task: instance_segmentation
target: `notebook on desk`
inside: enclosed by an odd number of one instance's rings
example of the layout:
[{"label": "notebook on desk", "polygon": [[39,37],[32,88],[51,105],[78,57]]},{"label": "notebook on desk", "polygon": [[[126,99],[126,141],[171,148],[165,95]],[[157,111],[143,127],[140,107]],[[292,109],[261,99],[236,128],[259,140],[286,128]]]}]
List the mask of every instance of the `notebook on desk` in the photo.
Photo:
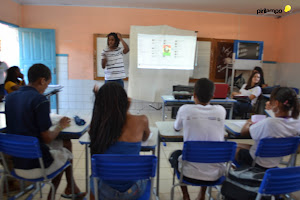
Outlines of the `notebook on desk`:
[{"label": "notebook on desk", "polygon": [[216,85],[215,83],[215,88],[214,97],[212,98],[217,99],[225,99],[227,97],[228,89],[229,88],[228,84],[217,83]]}]

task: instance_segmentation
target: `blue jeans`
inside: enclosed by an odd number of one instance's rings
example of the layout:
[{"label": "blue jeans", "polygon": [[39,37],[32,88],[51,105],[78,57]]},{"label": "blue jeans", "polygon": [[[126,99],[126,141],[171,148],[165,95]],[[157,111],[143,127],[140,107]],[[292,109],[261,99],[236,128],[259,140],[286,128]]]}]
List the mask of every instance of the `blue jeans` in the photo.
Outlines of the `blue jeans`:
[{"label": "blue jeans", "polygon": [[[123,192],[121,192],[113,188],[106,184],[105,183],[105,182],[100,179],[98,182],[98,194],[99,200],[117,200],[115,199],[122,200],[132,200],[137,199],[143,195],[146,189],[148,180],[139,180],[130,187],[127,191]],[[91,190],[94,195],[94,187],[93,178],[91,178],[90,185]]]},{"label": "blue jeans", "polygon": [[235,118],[237,116],[241,116],[245,113],[251,112],[252,107],[253,106],[249,103],[244,102],[238,101],[234,103],[233,114],[233,118]]},{"label": "blue jeans", "polygon": [[115,80],[105,80],[105,83],[110,82],[116,82],[119,83],[124,89],[124,83],[123,79],[117,79]]}]

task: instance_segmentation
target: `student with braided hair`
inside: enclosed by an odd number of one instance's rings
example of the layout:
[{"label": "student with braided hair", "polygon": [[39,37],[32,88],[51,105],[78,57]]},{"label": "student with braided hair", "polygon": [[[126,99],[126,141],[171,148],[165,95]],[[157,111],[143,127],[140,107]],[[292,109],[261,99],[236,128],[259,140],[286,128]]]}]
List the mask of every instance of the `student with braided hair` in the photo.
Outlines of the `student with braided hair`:
[{"label": "student with braided hair", "polygon": [[[133,115],[129,113],[130,102],[124,89],[119,83],[113,82],[107,82],[95,93],[96,97],[94,105],[93,114],[89,133],[91,141],[91,154],[130,154],[139,155],[141,148],[141,141],[146,141],[150,133],[148,118],[144,115]],[[131,200],[137,199],[144,194],[147,184],[147,180],[130,181],[118,180],[99,180],[98,183],[99,199],[103,199],[107,200],[111,199],[126,200],[130,199]],[[91,188],[93,193],[93,182],[91,180]],[[92,192],[90,199],[94,199]]]},{"label": "student with braided hair", "polygon": [[[279,138],[299,136],[300,132],[300,120],[298,119],[299,115],[299,104],[296,92],[292,89],[287,87],[280,87],[274,89],[271,94],[270,101],[266,105],[266,109],[270,109],[274,112],[275,116],[274,118],[267,118],[254,124],[250,119],[244,126],[241,131],[242,136],[250,136],[255,142],[253,146],[243,144],[239,144],[237,149],[236,158],[239,164],[244,165],[249,165],[251,166],[259,141],[264,138]],[[281,157],[269,158],[262,158],[258,157],[256,160],[256,164],[261,167],[266,168],[270,168],[277,167],[281,161]]]}]

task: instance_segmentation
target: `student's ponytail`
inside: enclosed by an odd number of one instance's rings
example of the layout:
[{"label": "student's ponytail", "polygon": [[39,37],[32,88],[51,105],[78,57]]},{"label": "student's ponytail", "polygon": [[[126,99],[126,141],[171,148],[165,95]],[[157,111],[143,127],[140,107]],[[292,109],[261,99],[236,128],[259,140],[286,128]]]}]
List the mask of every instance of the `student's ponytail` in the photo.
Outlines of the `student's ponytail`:
[{"label": "student's ponytail", "polygon": [[292,113],[292,117],[295,119],[297,119],[299,115],[299,104],[297,95],[295,91],[293,89],[294,94],[293,98]]},{"label": "student's ponytail", "polygon": [[296,92],[291,88],[285,87],[278,87],[280,88],[275,88],[272,92],[271,96],[271,100],[276,100],[282,103],[282,109],[285,111],[292,111],[292,117],[295,119],[297,119],[299,115],[299,104]]}]

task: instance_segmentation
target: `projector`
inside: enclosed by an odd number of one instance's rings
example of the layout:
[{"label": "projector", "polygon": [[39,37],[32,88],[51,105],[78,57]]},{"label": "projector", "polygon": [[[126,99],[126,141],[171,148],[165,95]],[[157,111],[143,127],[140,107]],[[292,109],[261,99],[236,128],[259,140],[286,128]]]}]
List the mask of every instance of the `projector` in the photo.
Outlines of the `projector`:
[{"label": "projector", "polygon": [[174,98],[180,100],[180,99],[185,100],[190,100],[193,94],[194,93],[192,93],[185,91],[174,91],[173,94]]},{"label": "projector", "polygon": [[187,99],[185,100],[191,99],[191,98],[193,95],[194,87],[192,86],[176,85],[174,85],[173,88],[173,95],[175,99]]}]

